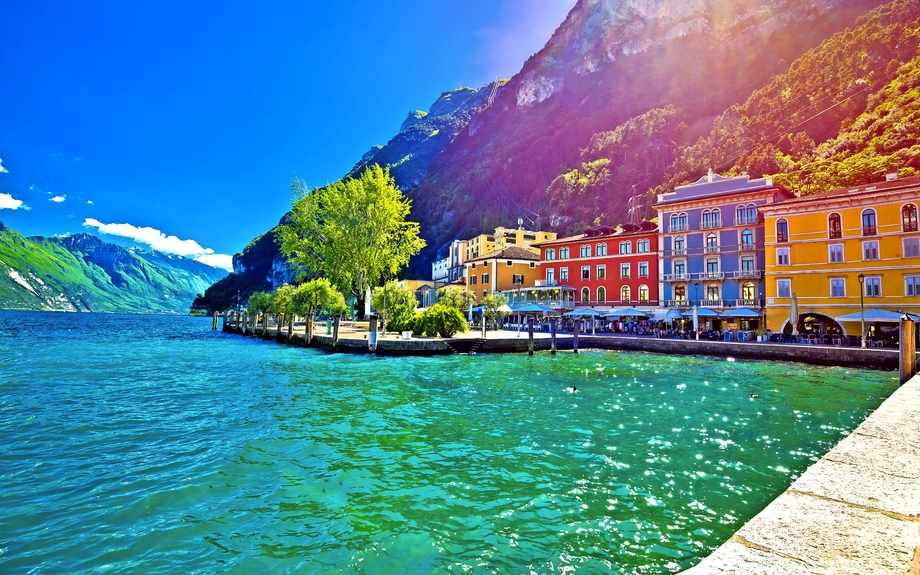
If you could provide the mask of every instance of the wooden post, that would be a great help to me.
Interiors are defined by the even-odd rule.
[[[485,338],[487,337],[486,321],[484,313],[481,312],[482,328],[482,337]]]
[[[337,347],[340,322],[340,316],[336,316],[334,319],[333,328],[332,352],[335,352]]]
[[[557,322],[554,318],[550,320],[551,336],[551,355],[556,355],[556,336]]]
[[[294,323],[296,318],[292,312],[288,324],[287,344],[291,344],[293,340],[293,335]]]
[[[532,356],[534,352],[534,319],[532,316],[528,316],[527,320],[528,324],[528,334],[529,338],[528,345],[528,352],[529,356]]]
[[[900,318],[899,352],[900,384],[902,385],[915,376],[917,372],[916,347],[917,330],[916,323],[906,314]]]
[[[369,344],[368,349],[373,352],[376,351],[377,343],[377,330],[378,316],[374,315],[371,315],[369,321],[369,331],[368,340]]]
[[[246,335],[247,329],[246,331],[247,325],[247,314],[249,313],[244,311],[243,313],[242,311],[241,332],[244,335]]]
[[[266,340],[269,336],[268,328],[269,316],[268,312],[263,312],[263,319],[262,326],[263,324],[262,333],[262,338]]]
[[[574,323],[573,340],[573,352],[577,354],[578,352],[578,346],[579,324],[580,322],[576,320]]]
[[[218,323],[218,316],[219,316],[218,312],[214,312],[212,322],[212,331],[217,329]]]
[[[309,348],[312,344],[313,333],[314,317],[315,317],[312,313],[306,320],[305,333],[305,339],[304,346]]]

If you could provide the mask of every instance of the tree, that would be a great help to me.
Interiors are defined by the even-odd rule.
[[[253,292],[248,299],[249,309],[254,319],[253,326],[256,326],[255,318],[256,312],[261,313],[263,317],[263,336],[267,331],[267,317],[273,311],[274,299],[272,292]]]
[[[409,325],[414,315],[418,303],[413,291],[407,288],[399,286],[395,280],[387,283],[385,287],[379,287],[374,289],[371,302],[372,306],[382,315],[385,325],[388,325],[391,331],[402,331],[411,329]]]
[[[291,302],[290,306],[292,313],[308,318],[305,335],[307,346],[312,341],[313,325],[315,314],[324,309],[329,310],[333,314],[346,306],[344,296],[334,288],[327,278],[319,278],[302,284],[295,289],[291,295]]]
[[[287,284],[278,287],[274,293],[272,308],[274,312],[283,314],[283,318],[289,322],[293,322],[292,303],[292,297],[296,289],[293,285]],[[278,325],[280,329],[284,325]]]
[[[325,277],[340,290],[354,295],[357,301],[358,318],[363,318],[366,288],[380,284],[383,277],[394,277],[426,244],[419,236],[419,223],[406,221],[410,208],[410,202],[397,187],[388,171],[374,165],[366,169],[359,178],[349,178],[309,192],[301,180],[294,179],[292,189],[299,197],[289,215],[289,223],[279,228],[281,248],[301,278],[309,270]]]
[[[497,293],[493,293],[484,297],[482,301],[483,309],[484,321],[493,321],[497,322],[507,314],[507,296]],[[498,328],[496,322],[496,329]]]
[[[446,306],[455,308],[464,313],[469,309],[474,300],[473,294],[467,290],[461,289],[454,286],[449,286],[438,290],[438,303]]]
[[[465,333],[468,329],[467,321],[458,309],[437,303],[421,314],[417,321],[420,322],[426,334],[430,337],[439,336],[443,338],[450,338],[457,332]]]

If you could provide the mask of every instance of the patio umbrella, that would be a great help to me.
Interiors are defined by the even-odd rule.
[[[627,308],[625,309],[616,309],[612,310],[606,314],[609,318],[611,316],[628,317],[640,317],[648,315],[646,312],[632,308]]]
[[[797,330],[798,312],[797,298],[795,293],[792,294],[790,309],[790,321],[792,325],[792,335],[794,336],[800,334]]]
[[[694,315],[701,317],[715,318],[719,317],[719,313],[709,308],[702,307],[698,308],[695,307],[691,310],[686,311],[681,314],[684,317],[690,317]]]
[[[514,310],[517,312],[524,313],[548,313],[555,312],[555,310],[551,308],[537,304],[530,303],[528,304],[524,304]]]
[[[760,318],[761,314],[757,311],[746,308],[739,308],[721,313],[719,317],[726,318],[742,318],[747,319]]]
[[[698,306],[694,306],[692,310],[692,315],[694,332],[696,335],[697,340],[699,336],[699,311],[697,307]]]
[[[905,313],[914,321],[920,320],[920,314],[910,312],[900,312],[878,309],[870,309],[865,311],[864,319],[868,322],[899,322],[901,317]],[[851,322],[859,322],[863,318],[860,311],[835,317],[837,320]]]
[[[682,311],[678,309],[669,309],[666,315],[666,319],[672,320],[675,319],[680,319],[682,316]]]
[[[569,317],[593,317],[601,314],[592,308],[578,308],[571,311],[562,314]]]

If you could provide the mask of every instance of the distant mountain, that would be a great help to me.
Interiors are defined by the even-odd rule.
[[[210,285],[226,276],[227,272],[190,259],[137,249],[130,250],[105,242],[90,234],[78,234],[63,238],[25,237],[0,223],[0,309],[112,312],[162,312],[187,313],[195,297]]]
[[[430,265],[453,239],[469,237],[524,219],[526,227],[569,233],[594,225],[617,225],[633,215],[648,219],[656,193],[696,179],[710,168],[728,174],[772,175],[778,184],[806,194],[876,180],[891,170],[906,176],[920,173],[920,2],[909,0],[764,0],[755,4],[714,0],[579,0],[549,41],[514,77],[476,89],[466,88],[444,93],[427,112],[413,111],[390,142],[373,148],[353,167],[352,175],[372,162],[388,168],[414,204],[411,218],[419,222],[428,247],[411,262],[407,277],[428,277]],[[234,258],[250,262],[225,282],[239,286],[273,286],[284,276],[284,262],[270,231]]]

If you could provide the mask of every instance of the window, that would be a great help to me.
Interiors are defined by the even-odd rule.
[[[711,283],[707,285],[707,295],[706,299],[712,301],[719,299],[719,284]]]
[[[842,238],[842,219],[839,213],[831,213],[828,218],[828,237],[831,239],[838,239]]]
[[[560,281],[568,281],[569,278],[568,267],[561,267],[560,270]]]
[[[641,285],[639,288],[639,302],[649,302],[649,289],[647,285]]]
[[[482,285],[487,285],[489,282],[489,275],[488,273],[484,273],[483,275],[482,273]]]
[[[506,261],[506,267],[511,267],[513,266],[513,262],[510,260]]]
[[[905,296],[920,296],[920,276],[905,276]]]
[[[738,206],[736,209],[736,225],[743,225],[747,223],[745,215],[746,215],[745,208],[747,207],[743,206]]]
[[[711,277],[717,277],[719,272],[719,258],[710,258],[706,260],[706,266],[707,274]]]
[[[881,278],[876,276],[877,277],[865,277],[864,288],[866,297],[879,297],[882,295],[881,290]]]
[[[785,243],[789,241],[789,236],[788,225],[787,220],[783,219],[779,219],[776,223],[776,242],[781,243]]]
[[[711,215],[712,223],[712,227],[717,227],[715,228],[721,227],[721,213],[719,209],[713,209]]]
[[[752,230],[747,229],[742,231],[741,236],[741,249],[745,251],[750,251],[754,249],[754,236]]]
[[[476,263],[472,263],[471,266],[472,269],[476,269],[476,265],[477,265]]]
[[[718,241],[717,236],[714,232],[707,235],[706,253],[718,253]]]
[[[606,291],[604,287],[599,287],[597,291],[597,301],[600,302],[606,302]]]
[[[685,275],[686,268],[686,264],[685,260],[676,260],[673,262],[674,268],[674,273],[677,277],[681,277]]]
[[[624,241],[619,243],[619,254],[628,254],[632,253],[631,246],[631,241]]]
[[[683,236],[677,236],[674,240],[674,255],[685,255],[685,242]]]
[[[845,278],[830,278],[830,297],[846,297],[846,283]]]
[[[863,260],[879,260],[878,241],[864,241],[863,244]]]
[[[621,301],[624,302],[629,302],[630,300],[631,293],[630,292],[630,287],[628,286],[622,286],[621,291]]]
[[[688,217],[686,213],[681,213],[679,216],[678,231],[688,231]]]
[[[920,257],[920,238],[915,237],[911,238],[903,238],[903,257]]]
[[[488,290],[483,289],[482,294],[483,298],[485,298],[488,294]]]
[[[557,259],[555,257],[556,253],[555,249],[547,249],[546,251],[545,260],[550,261]]]
[[[790,265],[790,248],[776,248],[776,265],[781,266],[786,265]]]
[[[513,274],[513,284],[516,285],[523,285],[524,281],[524,277],[523,274]]]
[[[470,278],[470,285],[476,285],[477,283],[477,276],[475,275],[471,275]]]
[[[555,271],[553,268],[550,268],[546,269],[546,282],[551,285],[554,283],[555,279]]]
[[[590,266],[582,266],[581,271],[581,279],[586,280],[590,279]]]
[[[829,263],[839,263],[844,262],[844,248],[843,244],[831,244],[828,246],[829,254]]]
[[[907,232],[914,232],[918,231],[918,215],[917,206],[913,204],[907,204],[902,207],[902,231]]]
[[[529,268],[534,269],[535,269],[536,265],[536,262],[530,262],[529,264]]]
[[[756,296],[756,287],[754,283],[750,282],[747,282],[742,285],[741,295],[742,293],[742,299],[749,301],[755,300]]]
[[[590,291],[587,287],[583,287],[581,291],[581,301],[584,302],[589,302],[590,300]]]
[[[862,235],[866,236],[871,235],[877,235],[877,228],[876,215],[875,211],[871,209],[867,209],[862,212]]]
[[[622,263],[621,266],[621,278],[629,278],[630,276],[630,264],[628,263]]]
[[[679,222],[678,215],[673,213],[670,217],[670,231],[678,231],[679,226]]]
[[[754,256],[741,256],[741,271],[751,273],[755,271],[754,264]]]
[[[582,258],[591,257],[591,245],[582,245],[580,249],[580,254]]]
[[[596,255],[599,256],[606,256],[607,254],[607,244],[605,243],[601,243],[597,245],[596,250]]]
[[[605,279],[606,277],[606,266],[604,265],[598,265],[596,271],[596,278],[599,279]]]
[[[706,210],[702,212],[701,226],[704,230],[711,227],[711,216],[710,211]]]
[[[757,209],[755,205],[752,204],[747,206],[747,224],[756,224],[758,220]]]
[[[563,247],[565,248],[560,248],[560,259],[569,259],[570,255],[570,249],[567,247]]]
[[[639,277],[648,277],[649,273],[649,266],[648,262],[639,262],[638,267],[638,271]]]
[[[787,279],[777,279],[777,297],[784,298],[791,298],[791,280]]]
[[[674,287],[674,299],[678,301],[687,301],[686,286],[679,285]]]
[[[646,239],[637,241],[637,253],[650,253],[650,240]]]

